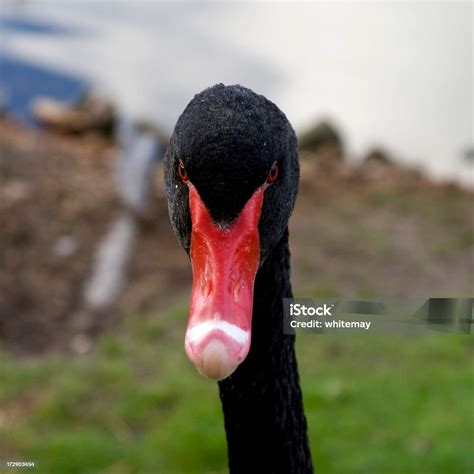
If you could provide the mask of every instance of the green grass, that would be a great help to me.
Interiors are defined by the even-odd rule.
[[[216,384],[201,378],[184,355],[183,342],[187,308],[180,306],[151,318],[135,315],[126,315],[116,332],[102,335],[93,354],[80,360],[59,356],[19,360],[5,353],[0,354],[0,459],[37,460],[38,466],[34,473],[109,473],[120,474],[143,473],[226,473],[226,447],[221,410]],[[456,335],[413,337],[321,336],[299,335],[297,348],[314,461],[320,473],[451,473],[472,473],[474,466],[472,451],[474,418],[473,401],[474,378],[472,337]]]
[[[472,451],[474,422],[473,395],[472,339],[467,336],[383,337],[370,336],[352,337],[336,337],[320,336],[313,341],[311,336],[300,337],[300,364],[305,393],[306,408],[315,461],[321,472],[380,473],[467,473],[473,471],[474,464]]]

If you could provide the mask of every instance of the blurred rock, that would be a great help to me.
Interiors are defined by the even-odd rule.
[[[364,159],[364,162],[370,162],[386,166],[395,166],[394,162],[392,158],[387,151],[381,148],[372,148],[367,154]]]
[[[76,334],[71,340],[70,347],[73,353],[81,356],[85,355],[89,353],[92,347],[92,343],[91,338],[84,334]]]
[[[368,180],[372,181],[382,179],[386,179],[389,177],[393,178],[395,175],[398,179],[401,171],[401,166],[397,166],[392,158],[386,150],[377,147],[370,150],[365,156],[359,166],[356,167],[354,171],[354,177],[358,179]]]
[[[96,95],[90,94],[77,104],[71,105],[46,97],[40,97],[33,101],[32,106],[32,112],[35,118],[45,126],[63,133],[80,134],[93,131],[99,132],[108,135],[112,135],[116,121],[116,112],[112,103],[105,99],[97,97]]]
[[[326,121],[322,121],[298,137],[299,149],[303,151],[307,151],[312,152],[320,156],[330,157],[334,159],[342,160],[344,153],[344,146],[341,136],[333,125]]]
[[[387,152],[380,149],[374,149],[368,153],[363,161],[357,166],[353,170],[351,177],[356,180],[367,181],[380,181],[386,183],[392,183],[402,185],[412,184],[423,180],[427,186],[430,183],[417,168],[408,166],[392,158]]]
[[[344,160],[336,159],[330,154],[326,154],[318,155],[314,153],[302,151],[304,152],[300,152],[300,177],[302,185],[314,183],[316,181],[320,182],[327,178],[336,179],[340,179],[346,176],[350,173],[349,165]]]
[[[53,251],[55,255],[62,257],[67,257],[75,254],[78,248],[78,241],[73,236],[67,235],[59,237],[56,241],[54,245]]]
[[[33,189],[31,184],[23,180],[15,179],[5,182],[0,189],[0,198],[3,204],[13,204],[19,201],[23,201],[31,197],[33,193]]]

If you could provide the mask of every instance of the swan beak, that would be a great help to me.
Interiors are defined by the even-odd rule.
[[[192,222],[191,245],[190,255],[193,272],[193,282],[190,306],[190,314],[185,341],[185,351],[201,374],[211,379],[220,380],[229,376],[246,357],[250,349],[254,284],[260,257],[260,244],[258,227],[263,199],[264,187],[258,188],[247,202],[237,218],[230,226],[223,228],[214,222],[193,184],[189,184],[189,202]]]

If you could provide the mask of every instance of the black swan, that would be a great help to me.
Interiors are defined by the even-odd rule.
[[[294,336],[283,334],[283,298],[292,297],[288,240],[288,221],[296,200],[299,178],[299,167],[296,136],[286,117],[272,102],[244,87],[218,84],[196,95],[178,119],[165,158],[165,184],[171,222],[180,243],[189,254],[193,272],[193,283],[185,345],[186,353],[202,374],[219,382],[228,446],[229,469],[231,473],[275,473],[296,474],[313,472],[294,348]]]

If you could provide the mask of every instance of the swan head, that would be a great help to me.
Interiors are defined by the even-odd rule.
[[[250,350],[254,283],[257,271],[283,235],[295,203],[298,188],[299,170],[296,136],[285,115],[269,100],[244,87],[219,84],[205,90],[194,97],[178,119],[165,158],[165,185],[171,223],[179,242],[189,254],[193,271],[193,283],[190,306],[190,314],[185,340],[185,348],[189,357],[203,375],[218,380],[228,377],[246,357]]]

